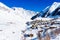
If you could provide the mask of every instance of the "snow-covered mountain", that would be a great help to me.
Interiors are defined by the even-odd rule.
[[[58,2],[54,2],[50,8],[49,9],[47,13],[48,14],[44,16],[46,17],[51,16],[49,17],[55,16],[59,15],[58,16],[60,15],[60,10],[59,12],[60,8],[60,3]]]
[[[25,25],[28,24],[30,21],[31,23],[35,23],[36,24],[35,22],[38,22],[38,20],[39,20],[40,23],[41,23],[40,26],[44,26],[44,25],[42,25],[44,23],[45,24],[45,20],[47,22],[46,20],[48,20],[48,22],[51,22],[49,20],[53,21],[51,19],[55,17],[60,17],[60,3],[56,2],[53,3],[52,6],[49,6],[45,8],[44,10],[40,12],[40,13],[38,12],[38,13],[34,12],[34,11],[27,10],[19,7],[13,7],[11,8],[0,2],[0,40],[24,40],[24,35],[23,35],[24,33],[22,32],[27,31],[25,33],[29,34],[32,33],[29,39],[29,37],[26,40],[32,39],[33,40],[37,39],[37,35],[36,35],[37,30],[32,30],[33,28],[32,29],[29,29],[29,27],[31,27],[31,25]],[[59,23],[60,22],[60,19],[58,19],[55,22]],[[53,25],[53,26],[60,26],[56,24]],[[48,25],[51,26],[51,24],[50,23]],[[42,18],[42,17],[46,17],[46,18]],[[25,30],[25,29],[29,29],[29,30]],[[38,31],[42,29],[38,29]],[[42,33],[42,37],[44,33]],[[35,19],[34,21],[33,19]],[[34,34],[34,36],[32,34]],[[36,15],[36,14],[38,14]],[[37,19],[39,19],[37,20]],[[43,19],[41,20],[41,19]],[[42,20],[44,20],[42,21]],[[36,18],[36,19],[35,18]],[[31,19],[32,19],[32,20]],[[54,20],[54,19],[53,19]],[[58,22],[57,21],[58,21]],[[27,27],[28,27],[28,28]],[[28,35],[29,36],[29,35]],[[33,37],[32,36],[33,36]],[[58,36],[59,37],[59,36]],[[55,40],[55,39],[54,39]],[[56,40],[57,40],[57,39]]]
[[[54,2],[53,4],[47,7],[39,13],[34,16],[31,18],[32,20],[38,17],[44,17],[48,18],[46,17],[52,18],[56,18],[60,17],[60,2]]]
[[[37,15],[32,16],[32,18],[30,19],[34,20],[27,23],[27,24],[29,28],[28,28],[23,32],[25,39],[26,40],[60,40],[60,3],[58,2],[54,2],[52,5],[47,7],[39,13],[35,14]],[[32,34],[33,36],[34,37],[31,36]],[[25,31],[25,35],[24,33]],[[55,30],[55,28],[56,28],[56,29]],[[58,32],[58,30],[59,30],[59,31]]]
[[[19,38],[21,38],[21,30],[24,30],[26,27],[26,23],[25,25],[26,22],[32,20],[30,19],[34,14],[35,16],[36,12],[28,10],[26,10],[22,8],[17,7],[13,7],[11,8],[0,2],[0,40],[23,40]]]

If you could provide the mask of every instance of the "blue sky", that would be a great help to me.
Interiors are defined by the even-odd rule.
[[[54,2],[60,2],[60,0],[0,0],[0,2],[2,2],[8,6],[11,7],[21,7],[28,10],[36,11],[40,11],[44,9],[46,7],[50,5]]]

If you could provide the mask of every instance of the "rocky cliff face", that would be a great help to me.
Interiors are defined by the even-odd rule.
[[[39,13],[32,17],[31,19],[34,19],[38,17],[45,17],[48,18],[46,17],[53,18],[51,17],[55,18],[60,16],[60,3],[58,2],[54,2],[52,5],[47,7]]]

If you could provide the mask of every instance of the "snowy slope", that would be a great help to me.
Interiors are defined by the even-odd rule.
[[[46,17],[48,17],[48,14],[51,18],[54,13],[55,17],[57,13],[58,14],[59,11],[58,11],[60,8],[60,3],[58,2],[54,2],[49,9],[45,16]]]
[[[50,18],[54,17],[52,18],[57,17],[59,17],[60,15],[60,2],[54,2],[52,5],[48,6],[43,10],[39,13],[32,17],[32,20],[38,17],[47,17],[45,18],[50,17],[48,18],[52,17]]]
[[[45,27],[45,25],[48,25],[48,27],[52,26],[52,27],[57,27],[57,28],[60,28],[60,24],[59,24],[60,23],[60,11],[59,10],[60,10],[60,3],[59,2],[54,2],[51,6],[49,6],[45,10],[43,10],[43,12],[41,12],[32,17],[33,22],[32,22],[33,24],[32,25],[33,28],[31,30],[28,30],[28,32],[27,32],[29,34],[31,33],[31,30],[33,31],[32,33],[34,32],[34,34],[33,35],[36,34],[35,37],[30,39],[26,37],[26,40],[31,40],[31,39],[38,40],[38,38],[36,37],[37,34],[36,34],[36,31],[38,32],[38,30],[41,30],[41,29],[37,29],[37,30],[33,31],[35,27],[38,27],[39,28],[39,27]],[[55,37],[55,34],[53,39],[51,38],[51,40],[60,40],[60,35],[58,35]],[[58,24],[55,24],[53,23],[54,25],[50,25],[50,23],[52,23],[52,22],[56,22],[56,21],[59,22]],[[46,24],[44,24],[45,23],[45,21],[48,21],[49,23]],[[38,22],[38,24],[41,24],[40,26],[38,25],[38,26],[36,26],[37,24],[36,22]],[[40,21],[40,23],[37,20],[43,20],[44,22]],[[41,17],[41,15],[46,15],[44,17]],[[48,33],[51,32],[51,30],[48,30]],[[55,20],[55,18],[58,18],[57,20]],[[45,33],[45,28],[43,28]],[[51,15],[54,14],[54,16]],[[52,19],[55,21],[52,21]],[[42,14],[40,15],[40,13]],[[49,21],[50,19],[51,21]],[[46,13],[46,14],[43,13]],[[28,23],[31,24],[31,23]],[[56,30],[56,29],[53,29]],[[35,25],[33,26],[33,25]],[[42,34],[43,35],[43,33]],[[58,15],[57,14],[58,14]],[[39,17],[40,16],[40,17]],[[46,18],[45,17],[46,17]],[[35,22],[34,22],[35,21]],[[35,24],[36,23],[36,24]],[[43,25],[42,24],[43,24]],[[31,27],[31,26],[30,26]],[[38,26],[39,26],[39,27]],[[53,30],[52,30],[53,31]],[[59,31],[60,32],[60,31]],[[53,35],[53,34],[52,34]]]
[[[51,6],[49,10],[50,12],[50,13],[57,9],[59,6],[60,8],[60,3],[58,2],[54,2]]]
[[[22,40],[21,37],[21,30],[24,30],[26,28],[26,24],[24,24],[28,21],[30,21],[30,18],[36,13],[34,11],[26,10],[22,8],[14,7],[10,8],[8,7],[4,4],[0,2],[0,40]]]
[[[30,19],[32,16],[36,15],[36,12],[33,11],[30,11],[30,10],[25,10],[25,9],[19,7],[12,7],[12,8],[10,8],[4,4],[0,2],[0,40],[23,40],[22,38],[23,38],[23,35],[21,31],[24,30],[27,28],[26,22],[30,22],[30,21],[33,21]],[[55,3],[53,3],[53,5],[50,7],[50,10],[49,7],[47,7],[48,9],[45,10],[43,10],[45,12],[46,11],[46,12],[49,11],[51,14],[55,9],[57,9],[58,7],[60,7],[60,3],[57,3],[55,2]],[[47,20],[51,20],[52,18],[42,18],[42,17],[39,17],[35,19],[35,20],[41,20],[41,19],[45,21]],[[33,39],[33,38],[36,38],[36,34],[35,34],[37,32],[37,30],[32,30],[31,32],[29,32],[29,30],[28,31],[26,31],[26,33],[33,33],[34,34],[34,37],[32,38]],[[57,40],[57,38],[59,38],[60,36],[59,35],[56,37],[56,39],[51,39],[51,40]],[[31,38],[27,39],[28,40],[31,39]],[[55,7],[57,5],[57,7]],[[51,9],[53,9],[52,11]],[[57,4],[58,4],[58,5]],[[54,7],[55,7],[55,8]],[[49,9],[49,10],[48,10]],[[54,17],[53,18],[54,18]],[[34,21],[34,20],[33,20]],[[40,29],[39,29],[40,30]],[[60,39],[59,39],[60,40]]]

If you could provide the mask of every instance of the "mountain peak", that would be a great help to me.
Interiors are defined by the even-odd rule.
[[[31,18],[43,17],[48,17],[49,16],[50,17],[55,16],[59,16],[60,14],[60,2],[54,2],[53,4],[47,7],[39,13],[38,12],[38,16],[37,14]],[[43,15],[40,15],[41,14]]]
[[[6,11],[7,9],[7,11],[11,9],[12,8],[10,8],[6,5],[4,3],[0,2],[0,10],[2,10]]]
[[[51,12],[59,7],[60,7],[60,3],[58,2],[54,2],[50,8],[49,12],[50,11]]]
[[[0,7],[3,7],[7,8],[9,7],[4,4],[5,3],[0,2]]]

